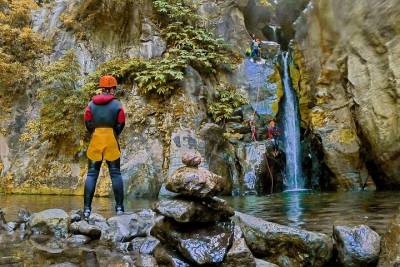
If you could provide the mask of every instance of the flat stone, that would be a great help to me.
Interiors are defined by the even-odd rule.
[[[85,221],[78,221],[80,222],[75,222],[70,225],[70,231],[75,234],[79,234],[86,235],[92,238],[93,239],[99,239],[101,235],[101,229],[100,227],[95,225],[91,225]]]
[[[303,266],[322,266],[329,261],[331,257],[332,245],[330,238],[326,235],[281,225],[274,223],[268,222],[258,218],[238,212],[236,212],[234,219],[242,229],[246,242],[253,253],[263,257],[271,262],[278,263],[278,258],[283,255],[288,257],[292,261]]]
[[[226,220],[228,218],[233,215],[232,209],[227,207],[224,209],[219,206],[219,209],[214,210],[209,207],[205,204],[199,203],[199,202],[181,199],[173,199],[169,200],[162,200],[154,204],[154,210],[165,216],[173,219],[178,222],[184,223],[191,222],[213,222],[222,220]],[[214,206],[218,206],[213,201]]]
[[[246,244],[246,243],[243,237],[239,239],[234,241],[231,248],[230,249],[227,254],[222,266],[227,267],[234,267],[241,266],[256,267],[256,263],[255,259],[250,250]]]
[[[212,197],[221,192],[222,192],[227,185],[227,180],[218,175],[214,174],[206,169],[202,168],[181,167],[174,172],[171,176],[167,178],[166,184],[166,188],[171,191],[182,195],[189,196],[197,197],[199,198]]]
[[[348,267],[357,266],[368,266],[376,263],[378,260],[380,249],[380,242],[381,238],[378,234],[366,225],[362,225],[355,227],[351,228],[346,226],[334,226],[333,231],[333,237],[335,241],[338,254],[338,258],[341,263],[345,266],[350,266]]]
[[[33,214],[29,223],[33,234],[52,234],[57,237],[65,238],[68,234],[69,216],[64,210],[60,209],[49,209]]]
[[[167,244],[176,247],[183,256],[189,261],[199,265],[210,264],[217,264],[222,263],[227,252],[232,243],[233,235],[233,224],[229,222],[203,226],[194,228],[192,225],[184,225],[175,223],[172,221],[164,218],[158,220],[151,231],[152,235],[160,239],[163,244]]]
[[[256,267],[279,267],[278,265],[271,263],[261,259],[256,258],[255,260],[256,264]]]

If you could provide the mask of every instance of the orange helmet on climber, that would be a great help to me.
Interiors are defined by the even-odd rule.
[[[100,88],[112,88],[117,86],[117,82],[116,78],[110,75],[105,75],[100,78],[99,85]]]

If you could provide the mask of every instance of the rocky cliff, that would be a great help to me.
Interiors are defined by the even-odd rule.
[[[400,46],[400,8],[397,1],[391,0],[372,1],[312,0],[295,25],[297,45],[294,45],[296,66],[292,70],[292,75],[300,78],[296,80],[300,101],[303,124],[320,140],[325,162],[332,173],[331,186],[343,190],[364,188],[372,178],[378,188],[394,189],[400,187],[400,70],[399,66]]]

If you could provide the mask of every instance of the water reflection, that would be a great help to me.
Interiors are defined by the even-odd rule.
[[[302,201],[305,193],[303,192],[284,192],[285,202],[285,207],[287,219],[290,223],[289,222],[289,226],[298,227],[302,225],[303,206]]]

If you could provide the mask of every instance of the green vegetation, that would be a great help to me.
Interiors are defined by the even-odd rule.
[[[221,84],[216,88],[217,92],[215,102],[213,102],[209,105],[208,110],[211,114],[215,122],[219,122],[224,121],[231,118],[234,111],[241,106],[248,103],[246,99],[236,88],[231,85],[225,84]]]
[[[31,10],[38,7],[33,0],[14,0],[8,1],[4,0],[0,0],[0,94],[9,94],[9,92],[14,92],[27,87],[34,78],[37,67],[34,63],[42,54],[49,51],[49,44],[43,40],[38,34],[34,33],[30,27],[30,19]]]
[[[83,110],[86,104],[87,98],[84,97],[84,92],[80,89],[78,85],[80,77],[80,67],[77,61],[74,51],[70,49],[62,58],[46,67],[41,74],[43,88],[39,92],[39,97],[43,104],[40,112],[39,127],[39,134],[42,139],[50,140],[54,144],[61,142],[72,145],[79,145],[79,141],[84,135],[84,127],[82,122]]]

